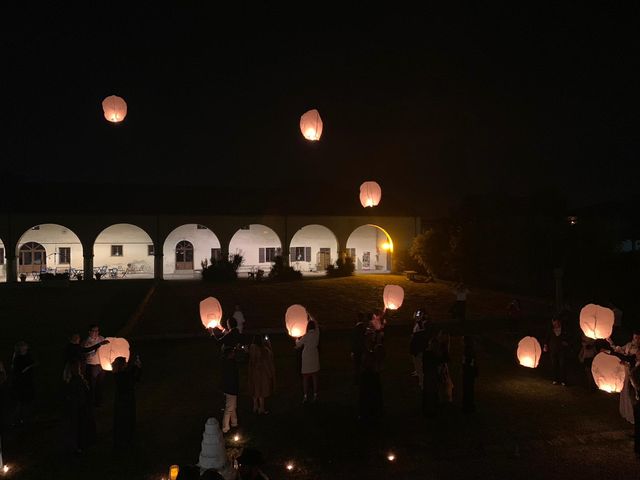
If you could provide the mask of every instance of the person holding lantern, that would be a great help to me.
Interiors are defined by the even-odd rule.
[[[302,349],[301,362],[301,372],[303,379],[303,404],[309,400],[309,383],[313,384],[313,402],[317,401],[318,397],[318,379],[320,367],[318,346],[320,333],[315,321],[310,317],[309,321],[307,325],[307,329],[305,335],[297,339],[296,338],[295,349]]]
[[[122,357],[116,358],[112,363],[116,387],[114,402],[113,430],[114,449],[123,449],[129,447],[133,441],[136,421],[135,383],[139,380],[142,363],[137,355],[134,361],[127,362],[126,358]]]
[[[419,308],[414,315],[415,323],[411,337],[409,350],[413,361],[414,371],[412,375],[417,377],[420,389],[423,389],[423,362],[422,358],[423,352],[426,349],[428,341],[428,336],[426,328],[426,324],[428,321],[428,317],[424,308]]]
[[[100,407],[102,402],[102,385],[104,374],[97,351],[92,347],[100,346],[106,339],[100,335],[99,325],[93,324],[89,328],[89,334],[82,344],[82,348],[86,350],[85,357],[85,377],[89,383],[93,402],[95,407]]]
[[[566,354],[569,347],[568,335],[564,330],[560,318],[552,318],[552,327],[549,332],[543,347],[543,352],[550,352],[553,374],[553,378],[552,383],[555,385],[560,384],[565,387],[567,383],[566,368]]]
[[[364,351],[365,335],[367,328],[367,324],[365,314],[358,311],[357,316],[358,320],[351,333],[351,350],[350,355],[353,362],[354,370],[354,384],[359,385],[360,376],[362,369],[362,359]]]
[[[33,369],[37,365],[30,352],[28,344],[22,340],[16,343],[11,365],[11,387],[12,395],[16,403],[15,419],[16,423],[22,424],[25,420],[29,409],[35,397],[35,390],[33,376]]]
[[[275,387],[275,369],[271,344],[269,340],[259,335],[254,335],[253,340],[249,348],[248,382],[249,386],[249,392],[253,399],[253,413],[263,415],[270,413],[265,409],[265,398],[271,396]]]
[[[215,337],[217,341],[222,344],[221,352],[222,358],[222,389],[225,395],[225,406],[222,423],[222,433],[228,433],[231,427],[235,428],[238,426],[237,409],[237,397],[239,393],[239,374],[236,356],[236,352],[241,340],[241,335],[237,328],[237,321],[232,317],[227,320],[227,328],[220,337]]]
[[[633,367],[632,362],[625,362],[625,365],[629,366],[622,391],[620,392],[619,409],[621,416],[630,423],[634,424],[634,412],[633,399],[634,393],[630,381],[629,369]],[[640,330],[634,330],[631,341],[622,346],[616,346],[610,338],[607,339],[614,353],[624,357],[634,357],[640,349]]]

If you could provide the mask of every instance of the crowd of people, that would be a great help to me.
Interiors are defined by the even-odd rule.
[[[81,454],[96,441],[96,425],[94,412],[103,406],[103,385],[105,376],[96,351],[109,341],[101,336],[97,325],[91,325],[87,336],[83,341],[78,333],[71,333],[62,353],[60,393],[61,431],[61,439],[60,444],[65,452],[71,454]],[[7,427],[19,428],[32,420],[32,408],[36,395],[34,372],[39,365],[26,342],[20,341],[16,343],[10,366],[8,372],[0,361],[0,433]],[[112,365],[115,388],[113,412],[113,445],[115,449],[124,449],[132,444],[135,428],[135,383],[139,377],[141,366],[139,355],[130,361],[123,357],[116,358]]]

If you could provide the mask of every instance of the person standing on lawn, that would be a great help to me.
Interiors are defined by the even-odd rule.
[[[551,358],[553,377],[552,383],[555,385],[560,384],[563,386],[567,386],[566,363],[567,352],[569,347],[569,341],[568,336],[559,318],[553,318],[551,328],[548,333],[546,340],[544,344],[543,351],[549,353]]]
[[[220,337],[216,337],[217,341],[222,344],[221,353],[222,360],[221,364],[222,370],[222,390],[225,395],[225,407],[222,422],[222,433],[228,433],[230,429],[238,427],[237,408],[237,400],[239,392],[239,373],[236,355],[237,351],[240,347],[241,335],[238,330],[235,318],[231,317],[226,322],[227,328]]]
[[[269,397],[273,394],[275,387],[275,368],[271,344],[269,340],[260,335],[254,335],[252,343],[249,347],[249,355],[248,376],[249,392],[253,399],[253,413],[261,415],[270,413],[265,408],[265,398]]]
[[[89,334],[82,344],[83,349],[88,350],[85,356],[85,377],[89,384],[91,392],[92,401],[95,407],[100,407],[102,403],[102,385],[104,377],[104,372],[100,364],[100,360],[98,355],[96,346],[100,346],[106,339],[100,335],[99,325],[93,323],[89,328]]]
[[[310,392],[309,385],[311,382],[313,390],[313,395],[312,399],[314,402],[318,400],[318,379],[320,367],[319,354],[318,348],[319,344],[320,333],[315,320],[311,319],[308,323],[305,335],[297,339],[295,344],[295,348],[302,349],[301,373],[303,378],[303,404],[308,401]]]

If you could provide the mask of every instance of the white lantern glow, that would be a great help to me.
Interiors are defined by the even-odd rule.
[[[363,183],[360,187],[360,201],[363,207],[374,207],[378,205],[381,199],[382,193],[381,187],[377,182],[373,181],[368,181]]]
[[[124,357],[128,363],[130,353],[129,344],[127,340],[123,338],[113,337],[107,337],[106,339],[110,343],[100,346],[97,351],[102,369],[106,371],[113,371],[112,364],[115,359],[119,357]]]
[[[625,377],[625,369],[618,357],[602,352],[595,355],[592,365],[592,374],[595,382],[599,389],[611,393],[617,393],[621,391],[624,385]]]
[[[220,303],[215,297],[208,297],[200,302],[200,313],[201,321],[205,328],[219,328],[223,313]]]
[[[314,141],[318,141],[322,135],[323,123],[317,109],[312,109],[303,114],[300,119],[300,129],[303,135],[307,140]]]
[[[125,101],[120,97],[112,95],[105,98],[102,103],[103,110],[105,118],[110,122],[114,123],[118,123],[124,120],[127,114],[127,105]]]
[[[306,331],[308,320],[308,314],[306,310],[302,305],[294,304],[287,309],[285,316],[285,323],[289,336],[297,338],[303,336]]]
[[[580,316],[580,326],[584,334],[591,339],[605,339],[611,336],[613,329],[615,318],[614,313],[611,309],[592,304],[588,304],[581,309]]]
[[[517,351],[517,357],[520,365],[530,368],[535,368],[538,366],[542,352],[540,344],[536,338],[528,336],[519,341]]]
[[[395,285],[386,285],[383,292],[383,298],[384,304],[386,309],[392,310],[396,310],[401,307],[404,299],[404,291],[401,286]]]

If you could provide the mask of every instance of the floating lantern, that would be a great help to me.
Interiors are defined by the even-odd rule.
[[[368,181],[363,183],[360,187],[360,201],[363,207],[374,207],[378,205],[381,199],[382,193],[381,187],[377,182],[373,181]]]
[[[123,121],[127,114],[127,105],[125,101],[120,97],[112,95],[103,99],[102,105],[105,117],[109,122],[116,123]]]
[[[618,357],[602,352],[597,354],[594,358],[591,369],[594,380],[599,389],[609,393],[619,393],[622,389],[624,385],[625,375],[625,369]]]
[[[233,437],[233,439],[235,442],[239,442],[241,437],[240,436],[239,434],[235,434]]]
[[[129,344],[127,340],[123,338],[111,337],[105,338],[110,342],[99,347],[97,351],[102,369],[106,371],[113,371],[112,364],[115,359],[119,357],[124,357],[127,362],[128,362],[130,354]]]
[[[319,114],[318,110],[312,109],[303,114],[300,119],[300,128],[303,135],[307,140],[314,141],[318,141],[321,136],[323,128],[323,123]]]
[[[384,289],[383,295],[383,299],[384,303],[386,309],[392,310],[396,310],[401,307],[404,299],[404,291],[401,286],[395,285],[386,285]]]
[[[289,471],[293,471],[294,469],[294,464],[291,462],[290,462],[286,464],[286,469]]]
[[[220,303],[215,297],[208,297],[200,302],[200,314],[202,323],[204,327],[210,329],[215,328],[219,328],[223,313]]]
[[[178,465],[174,465],[170,466],[169,476],[169,480],[176,480],[178,476],[180,470]]]
[[[390,452],[387,456],[387,460],[391,462],[395,461],[396,457],[395,454],[391,453]]]
[[[517,351],[517,355],[520,365],[530,368],[535,368],[538,366],[542,351],[540,344],[536,338],[528,336],[519,341]]]
[[[308,314],[306,310],[302,305],[294,304],[287,309],[285,316],[285,322],[288,333],[291,337],[298,338],[305,334],[308,321]]]
[[[588,304],[581,309],[580,314],[580,326],[584,334],[591,339],[605,339],[611,336],[615,318],[614,313],[611,309],[592,304]]]

